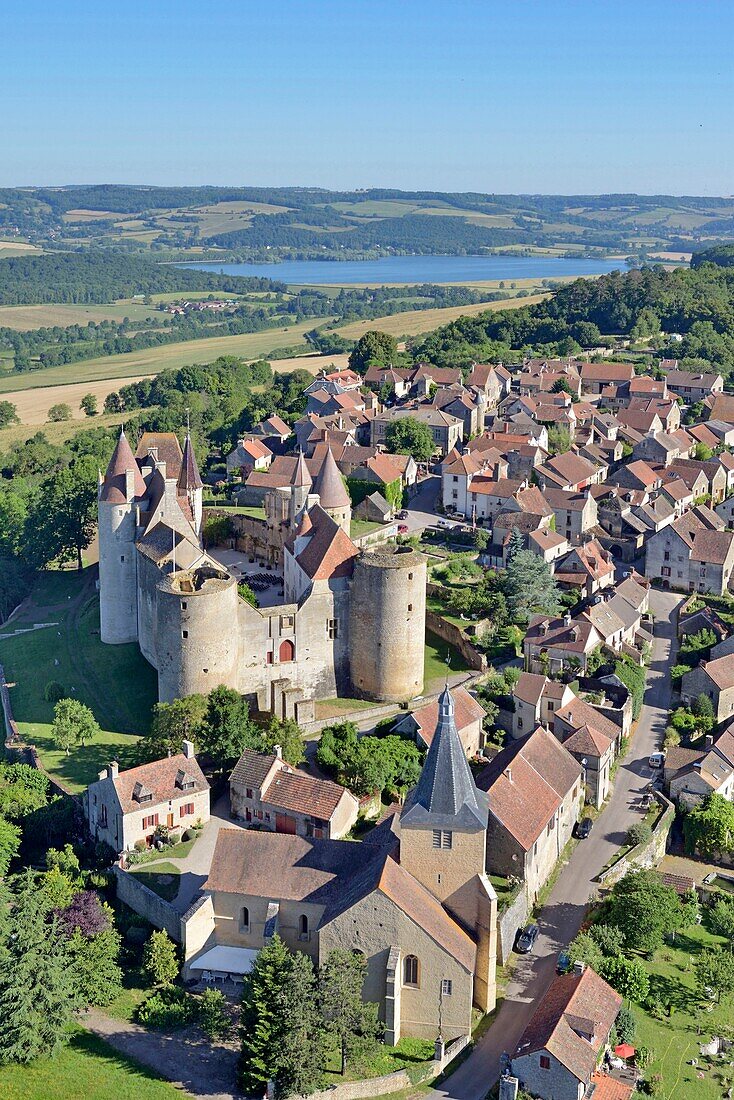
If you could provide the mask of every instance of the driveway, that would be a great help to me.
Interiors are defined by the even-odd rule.
[[[422,529],[429,525],[435,524],[438,518],[435,507],[441,488],[441,478],[435,475],[431,475],[419,482],[417,491],[410,499],[407,509],[408,515],[404,522],[411,532]]]
[[[674,594],[652,590],[650,604],[656,618],[655,636],[644,704],[628,753],[618,769],[614,789],[609,802],[597,821],[588,840],[578,843],[567,865],[558,878],[538,921],[541,930],[533,955],[519,957],[495,1021],[469,1057],[433,1094],[453,1100],[482,1100],[498,1078],[500,1057],[503,1051],[512,1054],[533,1010],[553,979],[558,951],[574,938],[583,920],[588,902],[596,893],[594,878],[622,843],[628,827],[641,816],[635,804],[653,774],[647,762],[650,752],[660,747],[668,720],[671,692],[669,672],[676,655],[675,613],[683,598]]]
[[[182,859],[177,859],[165,853],[166,860],[175,864],[181,869],[181,880],[178,893],[172,903],[177,912],[183,914],[189,908],[208,875],[218,834],[221,828],[244,828],[244,824],[231,818],[229,812],[229,795],[225,792],[212,807],[210,819],[205,825],[200,836],[187,856]],[[150,867],[155,870],[155,862]]]

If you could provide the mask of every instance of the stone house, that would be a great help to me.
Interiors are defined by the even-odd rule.
[[[474,363],[467,380],[467,386],[483,393],[487,409],[492,410],[496,408],[500,400],[508,388],[503,376],[508,374],[503,368],[499,368],[492,364],[482,364]]]
[[[97,841],[106,843],[116,852],[130,851],[140,842],[150,847],[158,827],[164,827],[171,833],[180,835],[194,824],[208,821],[210,813],[210,788],[195,757],[193,743],[185,740],[180,754],[120,772],[117,762],[113,762],[100,772],[98,780],[89,785],[83,798],[89,834]]]
[[[696,808],[709,794],[717,793],[730,801],[734,801],[734,736],[730,730],[725,730],[715,742],[711,735],[706,737],[704,749],[696,749],[677,746],[670,750],[665,761],[665,781],[669,789],[671,798],[680,806],[686,809]]]
[[[418,782],[399,813],[391,814],[361,842],[337,841],[246,830],[220,829],[203,895],[182,919],[185,980],[211,969],[247,974],[259,949],[277,932],[291,950],[305,952],[319,965],[334,947],[360,952],[366,959],[365,1000],[377,1003],[387,1042],[395,1045],[403,1034],[434,1040],[440,1026],[446,1041],[471,1034],[473,1004],[485,1013],[495,1006],[497,900],[485,870],[488,814],[486,794],[477,789],[455,727],[452,695],[446,688],[439,703],[439,721]]]
[[[631,383],[634,376],[634,367],[630,364],[608,362],[610,363],[584,363],[581,367],[581,374],[582,394],[600,395],[605,386],[612,385],[618,386]]]
[[[564,560],[558,563],[554,576],[561,585],[574,591],[579,590],[582,596],[590,597],[599,591],[613,585],[615,569],[611,554],[603,548],[595,538],[574,548]]]
[[[540,487],[544,498],[555,514],[557,532],[564,535],[571,545],[578,545],[585,541],[585,536],[598,523],[598,511],[597,502],[589,491],[577,492],[549,486],[542,482]]]
[[[524,881],[528,899],[533,902],[553,870],[572,833],[579,814],[582,798],[581,767],[546,728],[539,726],[535,731],[513,741],[496,755],[477,777],[477,785],[488,795],[489,815],[487,841],[487,869],[490,874],[518,877]]]
[[[644,436],[633,448],[633,456],[635,460],[641,460],[647,463],[658,464],[668,467],[676,460],[682,458],[688,458],[693,441],[687,442],[678,438],[677,434],[658,430]]]
[[[672,369],[667,372],[666,380],[669,391],[676,396],[680,396],[687,404],[695,403],[713,395],[722,393],[724,385],[722,375],[714,373],[698,373]]]
[[[622,997],[589,967],[581,967],[568,974],[556,976],[537,1006],[520,1039],[512,1058],[512,1071],[523,1089],[541,1100],[581,1100],[587,1093],[594,1072],[608,1042],[611,1030],[623,1001]]]
[[[720,723],[734,716],[734,654],[712,660],[701,661],[698,666],[683,676],[681,682],[681,697],[685,705],[692,704],[701,693],[712,701],[716,722]]]
[[[688,591],[710,592],[720,595],[728,591],[734,563],[734,532],[722,531],[723,520],[707,508],[696,507],[683,514],[680,518],[651,536],[646,545],[645,575],[650,579],[660,578],[666,587]]]
[[[457,687],[452,693],[454,703],[456,728],[465,752],[470,757],[477,755],[484,746],[483,720],[486,713],[477,700],[463,687]],[[393,728],[393,732],[413,739],[419,747],[426,750],[430,747],[438,723],[439,699],[435,700],[407,714],[398,720]]]
[[[526,672],[522,672],[513,692],[515,708],[513,719],[512,736],[517,739],[525,736],[540,725],[552,730],[555,712],[574,699],[574,693],[568,685],[548,679],[545,675]]]
[[[231,481],[236,479],[245,480],[250,473],[256,470],[260,472],[267,470],[273,459],[273,455],[269,448],[259,439],[239,439],[237,445],[226,457],[227,480]]]
[[[573,451],[569,451],[549,458],[538,470],[538,479],[544,479],[549,485],[570,491],[579,492],[595,484],[599,484],[607,478],[608,466],[598,466]]]
[[[294,768],[283,760],[280,746],[276,746],[273,754],[258,753],[250,749],[245,750],[231,773],[229,781],[230,808],[232,816],[267,830],[320,839],[338,839],[348,833],[357,820],[359,809],[358,800],[350,791],[336,783],[308,775]]]
[[[706,480],[705,492],[711,496],[711,503],[712,507],[724,500],[727,493],[728,478],[727,473],[718,460],[705,461],[693,459],[681,458],[671,463],[671,472],[684,479],[687,474],[695,474],[698,470],[705,476]]]
[[[590,622],[584,619],[572,620],[569,613],[560,618],[554,619],[544,615],[536,615],[531,618],[523,645],[526,671],[555,675],[563,671],[570,661],[571,667],[586,671],[588,657],[602,642],[601,636]]]
[[[575,697],[556,712],[553,725],[554,734],[583,768],[587,800],[599,809],[611,791],[611,769],[620,747],[623,730],[591,704],[582,699]]]
[[[370,444],[376,445],[384,444],[388,425],[398,419],[410,417],[426,425],[431,432],[434,442],[435,452],[441,455],[447,454],[463,440],[463,422],[458,418],[426,404],[416,406],[403,406],[385,410],[373,417],[370,423]]]

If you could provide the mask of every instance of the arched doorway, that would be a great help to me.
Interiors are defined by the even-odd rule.
[[[284,639],[281,643],[279,649],[279,663],[285,663],[293,661],[295,657],[295,650],[293,642],[289,639]]]

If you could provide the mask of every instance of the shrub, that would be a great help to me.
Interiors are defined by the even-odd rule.
[[[66,696],[66,692],[62,684],[57,681],[53,680],[46,683],[44,690],[44,701],[54,704]]]
[[[615,1022],[615,1027],[617,1038],[619,1042],[630,1043],[634,1040],[636,1032],[636,1024],[634,1016],[629,1007],[623,1005],[620,1009]]]
[[[198,1022],[205,1035],[211,1040],[217,1040],[226,1039],[230,1032],[232,1025],[225,996],[220,990],[212,989],[206,989],[199,999],[197,1007]]]
[[[589,933],[590,937],[598,946],[601,950],[604,956],[619,956],[623,951],[625,940],[624,934],[621,929],[613,925],[605,924],[595,924],[590,927]]]
[[[626,835],[626,843],[631,846],[635,846],[648,843],[652,836],[652,828],[645,822],[637,822],[630,826]]]
[[[135,1013],[136,1022],[153,1029],[174,1029],[183,1027],[194,1021],[197,1015],[197,1007],[195,999],[179,987],[169,986],[156,992],[139,1005]]]
[[[143,840],[139,840],[135,842],[134,847],[135,851],[141,853],[146,852],[147,848],[146,842]]]

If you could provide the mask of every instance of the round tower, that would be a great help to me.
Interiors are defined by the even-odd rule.
[[[98,496],[100,632],[102,642],[112,644],[136,642],[138,637],[137,620],[137,552],[135,547],[136,537],[138,503],[146,493],[146,486],[123,429],[120,435],[106,472],[99,485]]]
[[[157,586],[157,659],[160,701],[167,701],[195,693],[205,694],[222,684],[234,688],[238,688],[238,668],[239,648],[237,583],[235,577],[212,564],[188,570],[180,570],[161,579]]]
[[[420,694],[423,688],[427,565],[425,557],[408,546],[392,546],[361,554],[355,562],[350,594],[350,664],[353,689],[358,696],[382,702],[406,700]]]
[[[337,465],[332,450],[327,448],[325,457],[313,487],[313,493],[317,494],[321,506],[344,531],[349,535],[351,522],[351,500]]]

